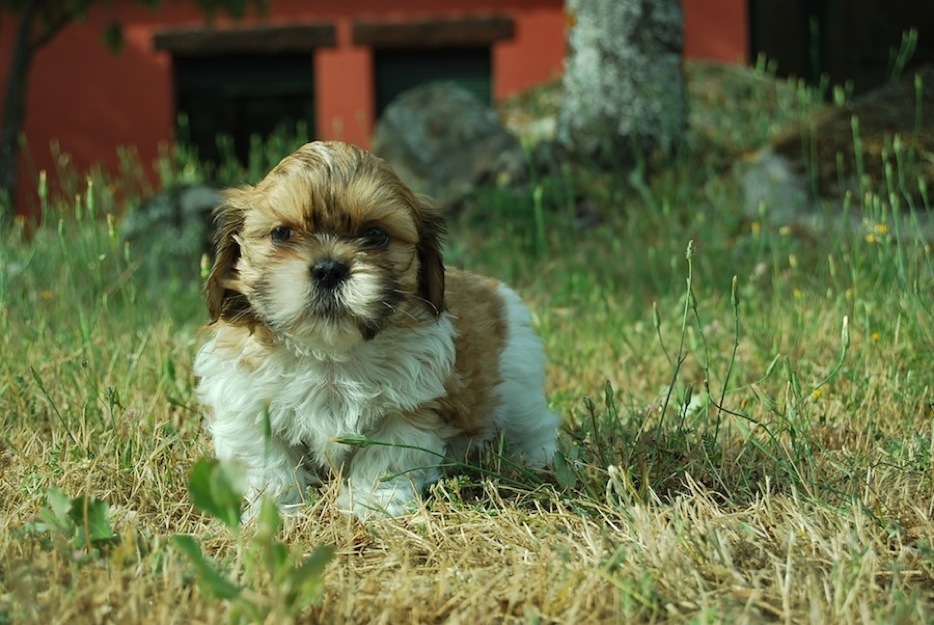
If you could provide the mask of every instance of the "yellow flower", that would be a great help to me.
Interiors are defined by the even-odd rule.
[[[821,389],[815,389],[812,393],[813,398],[816,399],[820,399],[820,398],[823,394]]]
[[[870,336],[871,336],[871,340],[874,342],[878,342],[880,338],[880,334],[877,332],[872,332]]]
[[[795,288],[793,292],[794,297],[798,299],[802,299],[803,297],[803,292],[799,289]]]
[[[753,221],[751,224],[751,230],[754,235],[757,235],[761,233],[762,227],[761,222],[757,221]]]
[[[878,243],[881,242],[881,238],[889,232],[889,225],[882,223],[873,223],[872,225],[866,224],[868,232],[865,236],[865,241],[870,244]]]

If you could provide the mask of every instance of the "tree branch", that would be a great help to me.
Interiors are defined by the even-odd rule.
[[[36,22],[32,26],[27,47],[27,54],[33,55],[56,36],[61,30],[74,21],[78,14],[78,10],[62,5],[66,4],[53,0],[39,0],[38,8],[42,18],[41,23]],[[40,32],[35,32],[40,27],[45,28]],[[35,4],[35,0],[30,0],[29,4]]]

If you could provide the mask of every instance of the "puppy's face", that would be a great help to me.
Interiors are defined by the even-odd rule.
[[[313,142],[284,159],[258,185],[227,191],[226,201],[217,211],[216,259],[205,289],[212,320],[246,327],[311,349],[340,350],[372,338],[388,327],[424,322],[444,310],[444,272],[440,252],[441,218],[421,204],[384,161],[352,145],[335,142]]]

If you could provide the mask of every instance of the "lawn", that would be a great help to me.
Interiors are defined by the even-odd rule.
[[[528,190],[483,192],[449,228],[447,263],[501,277],[516,286],[532,308],[549,356],[547,392],[564,421],[555,469],[536,474],[510,464],[492,449],[478,466],[453,468],[409,516],[360,522],[333,511],[334,485],[308,491],[308,504],[282,520],[270,509],[256,525],[240,529],[228,513],[232,503],[228,469],[209,463],[211,451],[193,395],[191,364],[207,319],[197,280],[146,270],[116,228],[125,205],[113,197],[125,179],[77,179],[70,195],[44,194],[48,218],[33,233],[8,232],[0,256],[0,622],[208,623],[233,621],[390,623],[805,622],[929,622],[934,616],[934,252],[922,233],[933,208],[927,194],[932,181],[899,174],[934,159],[925,151],[883,150],[891,177],[857,179],[858,193],[816,204],[833,227],[815,229],[774,218],[768,205],[749,213],[732,159],[808,116],[818,105],[815,93],[754,73],[735,93],[729,80],[703,95],[692,90],[692,152],[648,175],[640,169],[607,174],[567,167],[534,179]]]

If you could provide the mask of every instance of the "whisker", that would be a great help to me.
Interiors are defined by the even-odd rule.
[[[440,315],[440,311],[436,305],[430,301],[424,298],[414,294],[412,294],[411,297],[422,302],[426,304],[433,310],[435,315]]]

